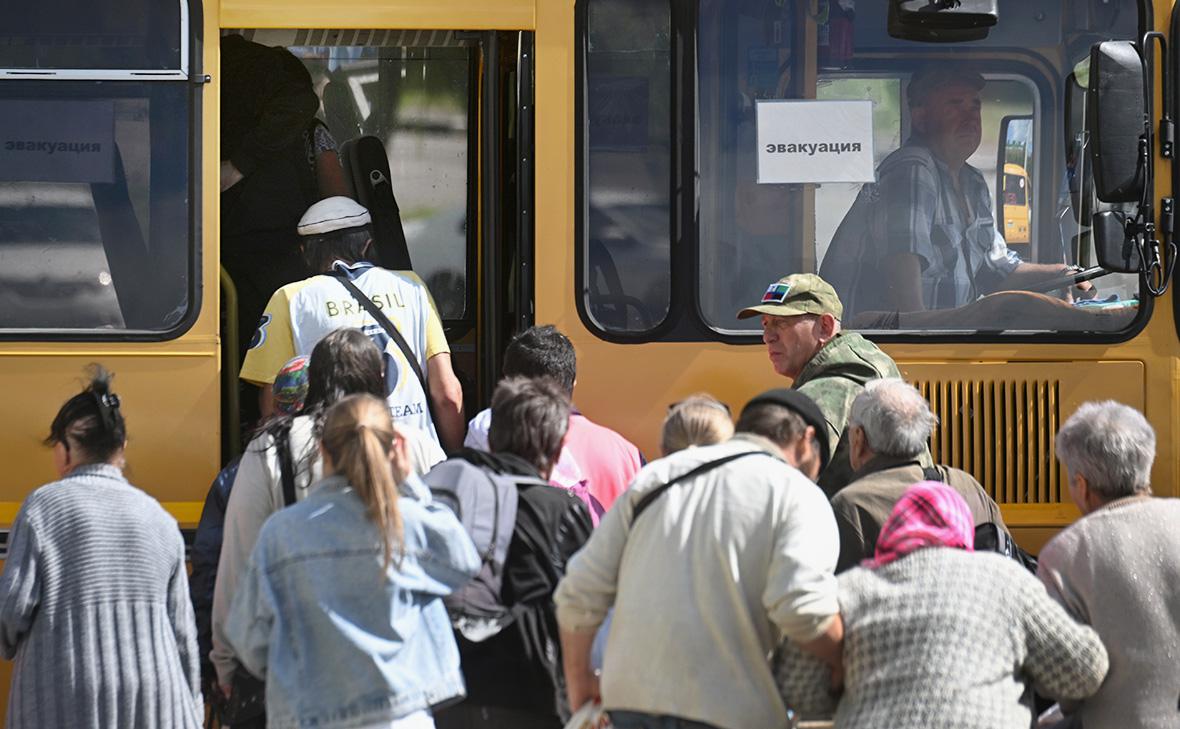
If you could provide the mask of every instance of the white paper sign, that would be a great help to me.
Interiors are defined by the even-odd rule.
[[[870,182],[875,180],[873,145],[872,101],[762,101],[756,102],[757,144],[757,183],[764,184],[845,182]]]
[[[0,180],[22,182],[44,181],[49,182],[107,183],[114,182],[114,156],[115,146],[114,123],[114,103],[109,100],[13,100],[0,100]]]

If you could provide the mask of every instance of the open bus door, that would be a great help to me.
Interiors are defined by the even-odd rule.
[[[222,35],[241,34],[250,42],[288,48],[308,69],[321,103],[319,115],[337,143],[352,195],[372,210],[378,263],[397,270],[409,266],[427,284],[442,319],[469,416],[488,402],[498,375],[500,358],[511,334],[532,323],[532,32],[434,30],[426,31],[375,28],[363,31],[311,29],[224,29]],[[236,376],[226,376],[226,429],[240,410],[231,403],[237,389]],[[226,460],[242,442],[228,438]],[[256,397],[253,388],[242,388],[242,397]]]

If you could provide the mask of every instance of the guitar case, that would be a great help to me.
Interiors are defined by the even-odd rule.
[[[398,205],[392,188],[389,164],[383,143],[375,136],[367,135],[348,140],[341,146],[340,153],[346,177],[357,201],[369,210],[372,220],[373,238],[377,264],[389,270],[406,271],[413,270]]]

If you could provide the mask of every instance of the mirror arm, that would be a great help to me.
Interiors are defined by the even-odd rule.
[[[1141,201],[1135,218],[1126,223],[1127,236],[1133,239],[1140,255],[1142,283],[1147,292],[1154,297],[1162,296],[1168,289],[1174,268],[1177,250],[1174,240],[1174,198],[1161,198],[1160,226],[1157,232],[1152,201],[1154,193],[1154,85],[1155,69],[1153,43],[1158,41],[1162,59],[1163,111],[1159,125],[1160,157],[1169,159],[1174,157],[1174,124],[1171,114],[1172,105],[1166,37],[1161,32],[1154,31],[1143,34],[1140,47],[1143,60],[1145,108],[1144,132],[1140,141],[1140,155],[1146,171]],[[1165,254],[1161,255],[1161,236]]]
[[[1161,157],[1171,159],[1174,155],[1174,121],[1172,117],[1172,103],[1169,73],[1167,43],[1165,35],[1157,30],[1143,34],[1141,45],[1141,50],[1144,59],[1146,100],[1150,120],[1153,111],[1155,62],[1151,46],[1154,40],[1160,44],[1161,60],[1161,75],[1163,87],[1163,111],[1159,125],[1160,153]]]

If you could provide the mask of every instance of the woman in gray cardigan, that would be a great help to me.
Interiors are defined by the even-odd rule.
[[[188,594],[183,542],[175,520],[152,498],[127,482],[122,473],[126,429],[117,396],[109,390],[109,374],[95,365],[91,384],[64,404],[54,420],[47,439],[60,480],[38,488],[26,498],[12,526],[8,555],[0,581],[0,655],[15,660],[5,725],[11,729],[151,727],[158,729],[197,729],[201,726],[202,702],[193,611]]]
[[[973,553],[974,521],[964,499],[947,485],[924,481],[907,490],[880,531],[874,558],[839,575],[839,602],[844,623],[843,664],[844,692],[837,705],[829,692],[830,670],[788,643],[775,669],[785,701],[805,718],[829,717],[834,709],[836,729],[1027,729],[1032,723],[1032,709],[1025,688],[1030,684],[1052,698],[1081,699],[1096,692],[1108,668],[1108,655],[1094,630],[1073,621],[1049,596],[1036,579],[1014,561],[999,554]]]

